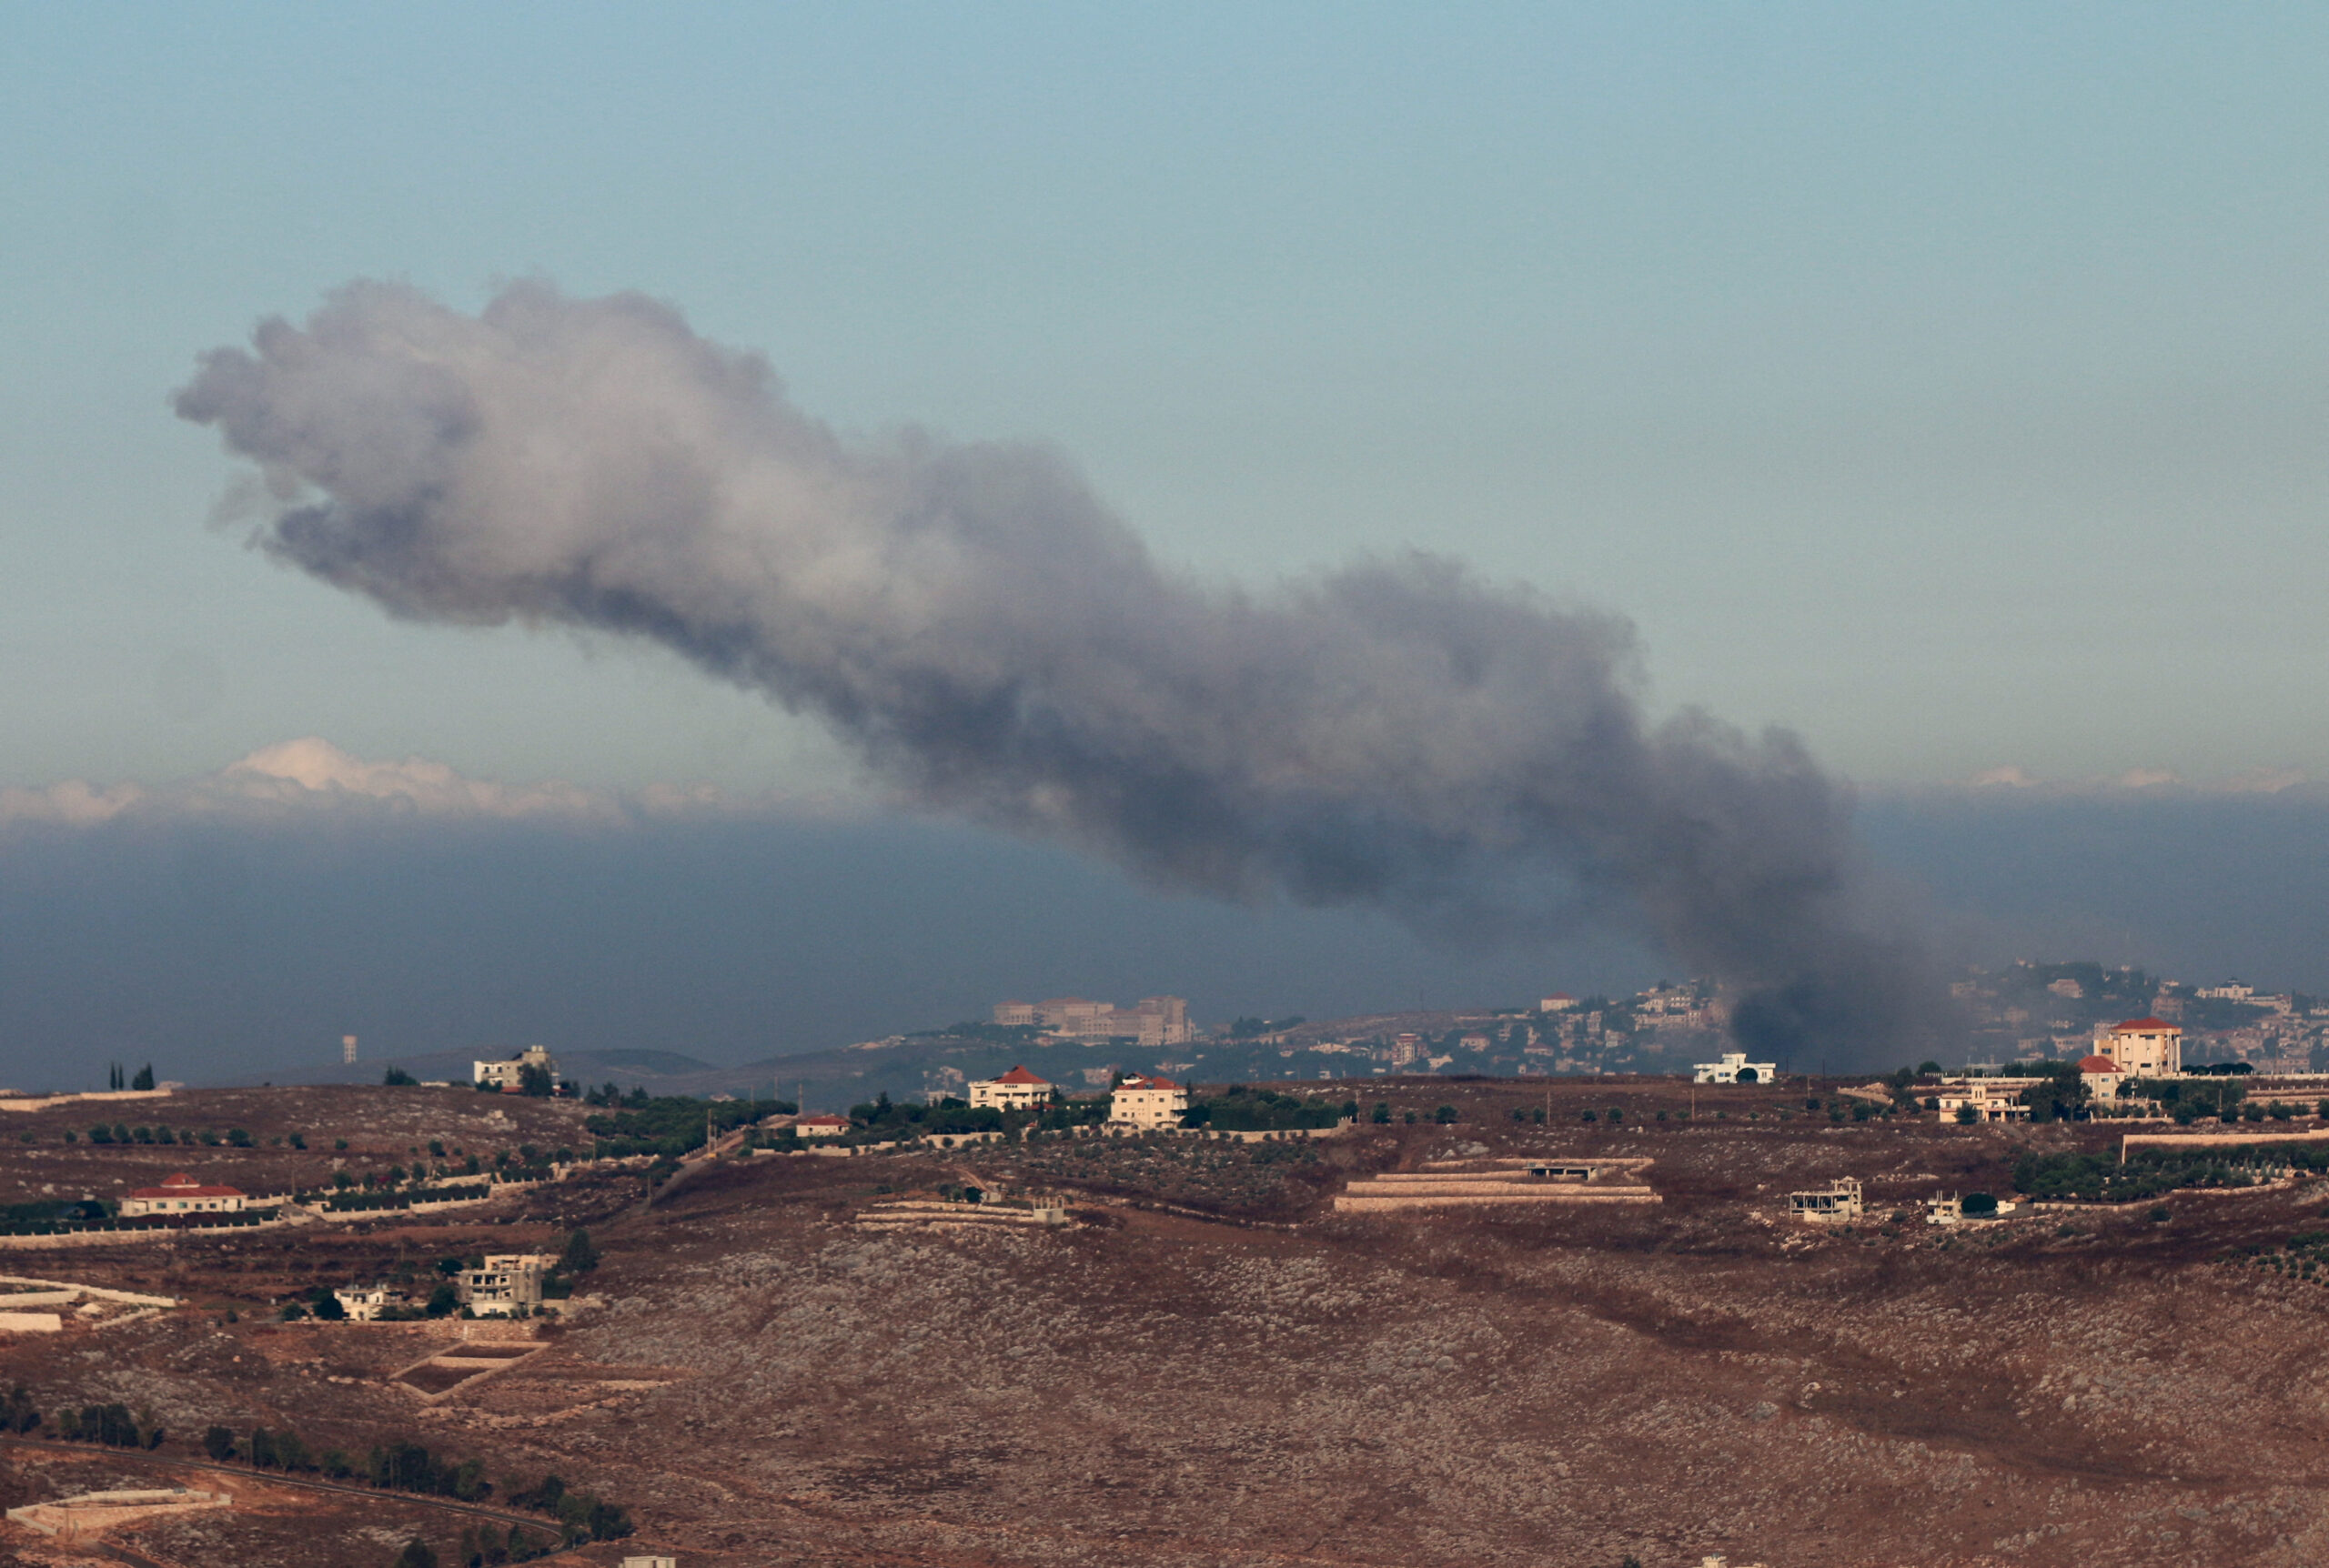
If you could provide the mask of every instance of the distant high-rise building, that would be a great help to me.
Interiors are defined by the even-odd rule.
[[[343,1064],[354,1064],[358,1060],[358,1040],[356,1034],[346,1034],[342,1039]]]
[[[1130,1039],[1145,1047],[1185,1043],[1191,1036],[1186,1000],[1176,997],[1150,997],[1129,1009],[1076,997],[1058,997],[1037,1003],[1006,1001],[993,1008],[993,1022],[1006,1026],[1037,1026],[1051,1033],[1094,1042],[1115,1038]]]

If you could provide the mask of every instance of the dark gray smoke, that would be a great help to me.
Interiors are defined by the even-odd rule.
[[[1480,582],[1437,557],[1367,563],[1253,593],[1164,571],[1055,451],[1024,445],[949,446],[915,432],[876,446],[850,445],[790,405],[764,361],[700,339],[673,310],[632,295],[580,302],[531,282],[509,288],[473,318],[398,286],[354,284],[299,327],[269,319],[246,350],[212,350],[175,406],[258,466],[280,508],[261,536],[272,554],[406,618],[470,624],[553,623],[640,636],[832,726],[885,779],[923,804],[1084,847],[1155,881],[1240,899],[1281,892],[1306,904],[1370,904],[1480,939],[1533,934],[1577,907],[1625,911],[1683,962],[1744,988],[1738,1032],[1759,1050],[1843,1060],[1915,1048],[1930,1016],[1919,953],[1877,910],[1841,789],[1783,731],[1751,739],[1698,712],[1652,725],[1640,708],[1632,631],[1623,621]]]

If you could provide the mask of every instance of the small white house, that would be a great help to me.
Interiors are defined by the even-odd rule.
[[[1694,1081],[1699,1083],[1770,1083],[1777,1080],[1777,1068],[1774,1062],[1749,1062],[1744,1052],[1725,1052],[1718,1062],[1694,1064]]]
[[[796,1136],[803,1141],[836,1138],[849,1132],[851,1124],[847,1118],[836,1115],[821,1114],[799,1116],[791,1121],[791,1125]]]
[[[1109,1124],[1143,1129],[1177,1127],[1191,1101],[1187,1088],[1160,1077],[1134,1077],[1117,1085],[1111,1094]]]
[[[402,1305],[402,1296],[381,1286],[337,1288],[332,1292],[350,1322],[376,1322],[390,1305]]]

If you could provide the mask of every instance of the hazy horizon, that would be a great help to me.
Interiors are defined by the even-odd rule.
[[[340,1034],[358,1033],[366,1058],[546,1043],[559,1050],[660,1049],[724,1066],[975,1018],[1006,996],[1185,994],[1201,1019],[1524,1004],[1551,990],[1622,991],[1680,973],[1669,960],[1591,922],[1559,945],[1487,951],[1428,941],[1381,914],[1233,904],[1150,892],[1069,851],[941,822],[811,804],[722,799],[675,791],[657,802],[466,780],[405,762],[357,777],[381,794],[292,785],[273,774],[213,775],[130,805],[99,791],[42,798],[78,803],[79,821],[0,793],[0,1083],[94,1088],[115,1060],[192,1081],[243,1081],[336,1060]],[[2097,959],[2194,983],[2236,975],[2267,988],[2329,991],[2329,959],[2315,940],[2329,907],[2329,802],[2303,788],[2275,795],[1995,790],[1901,793],[1863,800],[1858,821],[1882,862],[1931,890],[1933,921],[1952,960]]]

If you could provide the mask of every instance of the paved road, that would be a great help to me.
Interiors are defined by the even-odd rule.
[[[12,1436],[0,1436],[0,1445],[119,1460],[157,1467],[207,1471],[273,1484],[377,1500],[389,1499],[555,1533],[558,1527],[538,1516],[427,1494],[388,1491],[318,1479],[292,1476],[278,1471],[259,1471],[248,1466],[174,1457],[136,1450]],[[149,1568],[162,1568],[126,1548],[114,1547],[110,1553],[121,1560]]]

